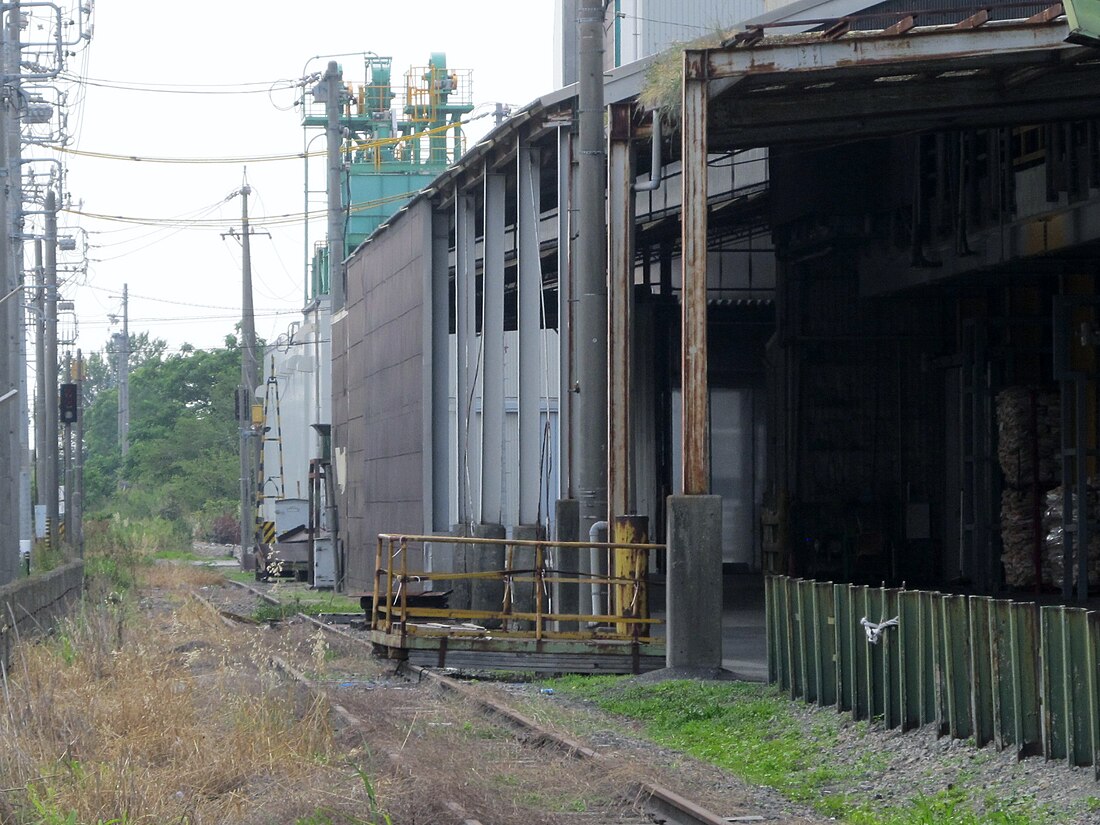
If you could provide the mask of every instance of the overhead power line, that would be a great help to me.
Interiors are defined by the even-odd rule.
[[[201,229],[222,229],[227,222],[225,218],[196,218],[190,219],[111,215],[65,208],[65,212],[87,218],[145,226],[179,227]],[[364,211],[393,202],[405,200],[414,196],[420,190],[412,190],[352,205],[349,210],[352,213]],[[298,222],[307,218],[305,212],[297,212],[257,217],[252,219],[253,223],[271,226]],[[320,211],[308,214],[309,220],[325,218],[325,213]]]
[[[63,154],[100,159],[147,163],[178,164],[233,164],[238,165],[252,163],[279,162],[290,160],[300,160],[311,157],[324,157],[326,150],[269,155],[222,157],[162,157],[80,150],[58,145],[45,147]],[[363,141],[351,141],[342,148],[346,154],[408,142],[415,142],[427,137],[446,132],[487,115],[477,115],[466,120],[406,135]]]

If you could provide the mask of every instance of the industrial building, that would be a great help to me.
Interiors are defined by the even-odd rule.
[[[721,560],[726,570],[788,573],[828,580],[929,586],[985,594],[1048,592],[1081,599],[1100,582],[1095,504],[1097,424],[1095,249],[1099,234],[1100,144],[1094,88],[1100,57],[1091,47],[1065,42],[1070,29],[1062,8],[1034,4],[909,14],[896,1],[869,8],[832,1],[737,12],[748,19],[705,49],[686,52],[684,97],[655,113],[640,103],[658,62],[614,44],[605,50],[610,273],[626,272],[628,325],[611,346],[629,357],[628,456],[633,512],[648,516],[652,539],[666,539],[666,497],[681,490],[682,433],[699,425],[695,412],[685,426],[683,397],[700,391],[697,375],[682,375],[684,313],[705,312],[705,448],[710,450],[704,490],[722,497]],[[370,591],[377,533],[440,534],[419,561],[428,570],[449,571],[455,530],[494,525],[513,538],[555,534],[560,501],[574,498],[576,364],[580,343],[568,334],[576,308],[578,87],[567,84],[513,114],[349,250],[345,299],[332,315],[332,459],[338,547],[346,590]],[[610,4],[608,38],[624,35],[616,4]],[[562,80],[577,76],[563,58]]]

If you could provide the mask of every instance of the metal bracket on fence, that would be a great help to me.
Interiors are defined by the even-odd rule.
[[[860,623],[865,629],[869,644],[877,644],[882,634],[887,628],[899,626],[899,616],[876,624],[864,617],[860,619]]]

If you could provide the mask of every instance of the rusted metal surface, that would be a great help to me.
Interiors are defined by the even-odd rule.
[[[608,519],[634,511],[631,422],[631,375],[633,320],[634,220],[632,128],[633,105],[628,103],[611,105],[608,159],[608,248],[609,252],[608,307]]]
[[[902,42],[882,31],[835,33],[839,23],[834,23],[831,32],[796,35],[783,38],[763,38],[750,48],[715,49],[686,53],[685,58],[705,65],[692,66],[692,75],[713,80],[761,74],[826,70],[840,68],[1002,55],[1008,52],[1043,51],[1067,51],[1078,48],[1063,42],[1069,31],[1063,18],[1044,12],[1033,19],[991,23],[981,26],[947,28],[939,26],[913,27]]]
[[[980,27],[990,20],[990,14],[988,10],[982,9],[956,24],[954,28],[961,29],[972,29]]]
[[[916,24],[916,19],[912,14],[903,18],[891,26],[883,30],[883,34],[889,36],[895,36],[903,34],[913,29]]]
[[[645,542],[647,520],[633,515],[623,520],[623,536],[634,541],[592,542],[570,542],[462,537],[461,542],[489,553],[505,548],[508,561],[502,569],[454,572],[411,569],[407,554],[425,543],[439,542],[446,537],[385,534],[379,535],[375,592],[383,595],[371,604],[371,628],[386,647],[407,647],[415,637],[498,640],[518,639],[551,640],[602,640],[662,646],[650,629],[659,622],[648,617],[646,590],[649,551],[664,551],[664,545]],[[429,580],[437,587],[476,580],[508,581],[501,606],[490,610],[432,606],[409,597],[408,588]],[[618,603],[622,608],[601,614],[560,613],[550,598],[556,584],[586,585],[594,582],[608,585],[621,594]],[[593,578],[578,572],[578,559],[592,547],[606,552],[616,561],[609,576]],[[533,585],[536,598],[519,610],[511,597],[518,583]],[[514,561],[520,548],[534,548],[530,569],[517,567]],[[580,622],[593,627],[583,631],[558,631],[561,622]]]
[[[646,572],[648,568],[648,550],[635,549],[635,545],[648,543],[648,517],[635,515],[619,515],[612,518],[612,539],[621,546],[612,551],[612,569],[615,582],[613,586],[613,610],[617,615],[645,619],[649,617]],[[624,622],[619,622],[616,627],[619,633],[626,634],[633,628]]]
[[[1051,22],[1064,14],[1063,4],[1059,3],[1051,6],[1037,14],[1026,19],[1028,23],[1038,24]]]
[[[682,280],[682,329],[681,362],[683,410],[682,421],[682,469],[683,493],[691,495],[702,495],[710,491],[707,350],[707,142],[707,53],[688,49],[685,53],[682,118]]]

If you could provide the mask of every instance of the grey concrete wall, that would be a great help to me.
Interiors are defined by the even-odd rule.
[[[340,531],[347,559],[346,589],[351,592],[371,589],[377,533],[386,532],[421,533],[425,532],[423,494],[424,339],[423,330],[425,268],[430,266],[430,205],[422,202],[354,253],[348,264],[347,316],[340,321],[347,338],[334,340],[334,393],[345,393],[343,405],[334,404],[336,462],[345,471],[339,480],[343,513]],[[410,559],[410,567],[420,567],[421,558]]]
[[[22,638],[31,638],[47,631],[79,601],[83,589],[84,561],[74,561],[45,574],[16,581],[0,587],[0,658],[6,665],[10,660],[10,651],[16,640]]]

